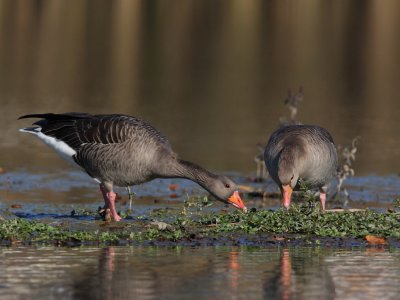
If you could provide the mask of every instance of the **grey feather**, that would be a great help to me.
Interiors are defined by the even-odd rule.
[[[190,179],[198,183],[219,199],[225,202],[238,189],[235,183],[227,177],[216,175],[192,163],[181,160],[173,150],[165,136],[152,126],[141,119],[125,115],[92,115],[84,113],[77,113],[55,114],[49,113],[47,114],[35,114],[23,116],[19,119],[30,118],[43,118],[35,123],[41,129],[41,133],[64,142],[76,152],[73,158],[77,165],[83,168],[88,174],[102,183],[108,190],[112,190],[113,185],[122,186],[130,186],[149,181],[155,178],[177,177]]]
[[[283,184],[289,184],[290,178],[294,175],[315,187],[324,189],[332,179],[336,172],[337,166],[337,152],[332,138],[328,131],[321,127],[310,125],[288,125],[280,128],[273,133],[269,140],[264,153],[264,158],[266,166],[273,180],[280,186]]]

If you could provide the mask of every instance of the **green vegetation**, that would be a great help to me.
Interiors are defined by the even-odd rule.
[[[100,221],[94,221],[89,228],[83,222],[78,229],[71,229],[67,223],[47,224],[43,222],[17,218],[13,219],[0,221],[0,239],[3,243],[7,242],[16,243],[20,242],[25,243],[77,244],[84,243],[94,244],[101,243],[113,244],[157,242],[170,242],[203,241],[209,239],[218,240],[233,235],[239,235],[245,239],[260,236],[264,234],[302,237],[307,239],[311,237],[318,238],[326,237],[337,238],[362,238],[368,235],[391,237],[396,240],[400,240],[400,214],[395,211],[384,213],[369,211],[331,213],[327,212],[322,213],[306,204],[293,206],[288,212],[282,209],[273,212],[268,210],[258,211],[253,210],[246,215],[240,212],[226,213],[189,213],[187,207],[181,212],[169,209],[153,211],[148,218],[143,216],[132,220],[128,220],[118,223],[111,223]],[[150,222],[149,218],[153,218]]]
[[[70,231],[59,226],[54,226],[36,221],[31,221],[24,219],[13,219],[0,222],[0,239],[15,242],[21,241],[38,242],[47,241],[45,242],[60,241],[114,241],[118,239],[117,235],[109,232],[89,231]]]
[[[347,212],[333,213],[320,213],[301,206],[295,206],[288,212],[282,209],[275,212],[269,211],[263,211],[252,213],[245,215],[236,214],[228,215],[222,215],[211,217],[205,217],[202,222],[205,224],[216,224],[215,230],[219,232],[228,231],[241,231],[246,233],[255,234],[263,232],[309,235],[324,237],[363,237],[366,235],[378,235],[388,237],[400,238],[400,214],[392,213],[381,214],[373,211]]]

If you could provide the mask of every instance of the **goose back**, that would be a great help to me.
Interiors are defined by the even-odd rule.
[[[57,151],[63,158],[67,157],[81,167],[91,176],[99,181],[105,204],[105,209],[109,208],[115,221],[122,220],[115,209],[115,199],[116,195],[113,191],[113,186],[127,186],[136,185],[157,178],[173,177],[178,178],[186,178],[196,182],[211,193],[220,201],[231,204],[237,208],[247,210],[239,195],[237,185],[228,177],[221,175],[216,175],[193,163],[179,159],[172,149],[167,139],[157,130],[149,124],[140,119],[125,115],[92,115],[84,113],[68,113],[64,114],[33,114],[20,117],[20,119],[29,118],[42,118],[35,123],[36,127],[23,128],[21,131],[33,134]]]
[[[337,155],[335,146],[332,138],[328,131],[321,127],[313,125],[289,125],[280,128],[273,133],[268,142],[264,154],[264,158],[268,171],[275,182],[280,186],[279,170],[285,162],[297,170],[299,177],[314,186],[320,187],[326,185],[332,178],[336,172],[337,164]]]
[[[70,146],[73,160],[91,176],[103,182],[109,182],[119,186],[135,185],[152,179],[158,171],[160,161],[166,157],[171,158],[176,157],[167,139],[155,128],[141,119],[124,115],[93,115],[81,113],[69,113],[65,114],[38,114],[22,116],[21,118],[43,118],[33,124],[40,127],[34,129],[47,137],[52,137]]]

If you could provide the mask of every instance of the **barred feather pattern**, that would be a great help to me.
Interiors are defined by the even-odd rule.
[[[264,159],[268,170],[271,176],[278,185],[281,185],[281,181],[278,175],[280,168],[288,171],[292,173],[294,168],[298,173],[299,177],[313,186],[318,187],[322,187],[328,184],[335,174],[337,166],[337,154],[333,139],[327,130],[321,127],[313,125],[288,125],[280,128],[273,133],[269,140],[264,153]]]
[[[149,181],[155,178],[186,178],[196,182],[220,200],[226,203],[238,188],[236,184],[226,176],[214,174],[199,166],[190,162],[179,159],[176,153],[172,149],[167,139],[151,125],[140,119],[125,115],[92,115],[84,113],[75,113],[55,114],[50,113],[46,114],[30,114],[19,118],[42,118],[33,124],[38,127],[28,127],[20,130],[35,135],[40,139],[55,150],[61,157],[71,159],[92,177],[99,181],[106,190],[112,191],[114,185],[121,186],[130,186]]]
[[[78,150],[83,144],[94,143],[109,144],[122,143],[133,137],[142,137],[153,138],[169,147],[169,143],[165,137],[157,130],[149,124],[139,118],[123,115],[94,115],[78,113],[70,113],[68,114],[47,114],[27,115],[20,118],[36,117],[45,118],[33,124],[42,127],[42,133],[53,137],[63,141],[75,150]]]
[[[175,159],[176,155],[173,151],[167,139],[155,128],[141,119],[124,115],[94,115],[78,113],[69,113],[65,114],[39,114],[22,116],[21,118],[39,117],[43,119],[33,123],[40,127],[42,133],[62,141],[77,152],[72,159],[91,176],[102,182],[108,182],[120,186],[135,185],[149,180],[157,171],[157,164],[163,155]]]

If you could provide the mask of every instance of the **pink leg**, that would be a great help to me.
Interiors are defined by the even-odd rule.
[[[320,199],[322,210],[325,211],[325,205],[326,197],[326,193],[322,191],[320,191]]]
[[[100,184],[100,189],[103,195],[103,196],[105,203],[104,209],[109,209],[111,213],[112,218],[116,221],[120,221],[122,219],[118,214],[116,210],[115,203],[115,201],[117,194],[111,191],[112,192],[107,192],[104,187]]]
[[[111,213],[112,217],[115,221],[119,221],[122,219],[118,214],[116,210],[115,204],[116,194],[117,193],[111,192],[107,192],[106,195],[108,199],[109,206]]]
[[[101,183],[100,186],[100,190],[103,196],[105,204],[104,207],[104,209],[106,209],[110,207],[109,202],[107,195],[107,192],[102,185]]]

